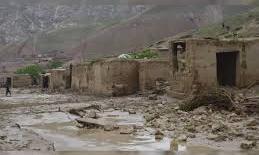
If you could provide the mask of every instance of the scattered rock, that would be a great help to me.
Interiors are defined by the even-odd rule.
[[[207,112],[206,107],[204,106],[202,106],[193,110],[193,114],[197,115],[206,114]]]
[[[86,118],[80,118],[76,119],[77,122],[81,124],[85,127],[90,128],[103,128],[107,125],[114,125],[114,123],[106,121],[102,119],[98,119]]]
[[[255,147],[256,147],[256,142],[254,141],[245,141],[241,143],[240,148],[245,149],[246,150],[251,149]]]
[[[136,114],[136,111],[134,109],[130,109],[128,110],[129,114]]]
[[[226,140],[227,138],[227,137],[223,135],[209,134],[207,137],[208,140],[212,140],[216,142],[221,142]]]
[[[186,142],[187,140],[187,136],[185,135],[181,135],[176,139],[180,142]]]
[[[133,126],[122,126],[118,129],[120,129],[120,134],[131,134],[135,131],[134,130]]]
[[[258,125],[258,122],[254,119],[252,119],[248,121],[247,126],[249,127],[253,127]]]
[[[87,113],[86,117],[96,119],[100,118],[100,116],[95,112],[97,111],[92,110],[88,112]]]
[[[159,97],[155,94],[152,94],[148,96],[148,99],[151,100],[157,100],[158,98]]]
[[[190,135],[189,133],[187,137],[190,138],[196,138],[196,135],[192,133],[190,133]]]
[[[7,137],[4,133],[0,131],[0,140],[5,140]]]
[[[224,131],[228,129],[228,128],[225,124],[221,123],[217,123],[219,124],[213,124],[212,127],[212,133],[224,132]]]

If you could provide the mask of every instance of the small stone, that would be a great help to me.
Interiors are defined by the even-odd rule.
[[[216,142],[220,142],[225,141],[227,137],[222,135],[209,134],[207,137],[208,140],[212,140]]]
[[[161,140],[165,137],[162,135],[155,135],[155,139],[157,140]]]
[[[213,124],[212,127],[212,133],[216,133],[221,132],[228,129],[228,127],[224,124],[218,123],[220,124]]]
[[[256,142],[252,141],[245,141],[241,143],[240,148],[247,150],[251,149],[255,147],[256,147]]]
[[[247,126],[249,127],[253,127],[259,124],[258,123],[255,119],[254,119],[252,119],[248,121]]]
[[[129,114],[136,114],[136,111],[134,109],[130,109],[128,110]]]
[[[134,129],[139,130],[143,129],[144,128],[143,125],[141,125],[135,124],[137,125],[133,125]]]
[[[120,134],[131,134],[135,131],[134,130],[133,126],[121,126],[120,129]]]
[[[96,119],[99,117],[95,111],[89,111],[86,116],[86,117]]]
[[[76,127],[80,128],[84,128],[85,126],[82,124],[77,124]]]
[[[196,135],[191,133],[190,134],[189,133],[187,137],[190,138],[196,138]]]
[[[104,131],[113,131],[115,129],[113,125],[105,125],[104,127]]]
[[[151,100],[157,100],[158,98],[156,94],[152,94],[148,96],[148,99]]]
[[[187,136],[185,135],[181,135],[176,139],[180,142],[186,142],[187,140]]]
[[[162,104],[158,104],[158,106],[157,104],[158,108],[163,108],[165,106]]]

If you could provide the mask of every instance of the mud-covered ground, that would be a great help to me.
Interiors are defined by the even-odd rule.
[[[233,112],[223,111],[214,111],[207,107],[201,107],[191,112],[186,112],[179,110],[179,100],[164,96],[150,95],[132,96],[112,98],[104,98],[89,96],[81,96],[70,94],[45,94],[37,90],[15,90],[12,98],[0,96],[0,150],[8,151],[19,150],[39,150],[43,151],[50,150],[62,150],[63,145],[76,149],[78,148],[74,144],[83,148],[87,147],[95,149],[113,150],[117,147],[124,148],[131,150],[137,149],[138,150],[152,148],[159,150],[169,150],[170,147],[176,151],[185,148],[181,146],[193,146],[224,150],[229,151],[237,151],[247,149],[252,150],[252,154],[258,154],[259,126],[259,114],[250,115],[244,114],[237,114]],[[123,131],[120,129],[111,129],[109,125],[103,129],[82,129],[80,125],[75,120],[79,116],[73,116],[67,112],[72,109],[78,109],[86,107],[91,107],[91,105],[97,105],[102,109],[90,109],[81,114],[84,117],[95,117],[99,119],[111,120],[129,126]],[[140,143],[137,137],[146,136],[147,141]],[[95,137],[94,143],[85,143],[86,139],[91,139]],[[50,129],[60,136],[53,136],[53,132],[46,134]],[[62,139],[69,141],[73,144],[63,143]],[[59,123],[63,128],[56,127]],[[71,138],[65,139],[64,135]],[[110,140],[102,143],[102,140]],[[122,132],[126,132],[126,134],[121,135]],[[103,135],[107,138],[102,139]],[[140,123],[136,125],[135,121]],[[100,143],[97,143],[99,139]]]

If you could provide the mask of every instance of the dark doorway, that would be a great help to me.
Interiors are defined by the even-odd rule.
[[[7,77],[6,80],[6,85],[10,87],[12,86],[12,78],[11,77]]]
[[[237,66],[237,62],[238,52],[226,52],[222,53],[217,53],[216,58],[217,56],[217,74],[218,84],[222,86],[236,86],[236,78]]]
[[[48,87],[49,89],[49,76],[43,76],[43,88],[47,89]]]
[[[186,50],[186,43],[184,42],[174,42],[172,46],[173,49],[172,53],[173,51],[172,56],[173,68],[174,72],[180,71],[179,70],[179,60],[180,60],[182,55]]]

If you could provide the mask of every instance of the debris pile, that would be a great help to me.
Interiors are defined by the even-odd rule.
[[[184,101],[184,103],[180,105],[180,109],[184,111],[191,111],[199,107],[204,106],[210,106],[215,109],[222,110],[226,110],[230,111],[234,109],[234,105],[233,96],[231,93],[226,90],[222,89],[207,89],[200,92],[201,93],[192,96],[188,99]]]

